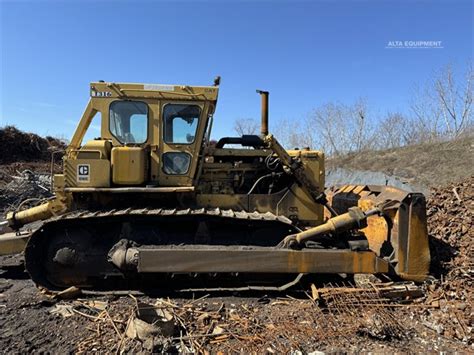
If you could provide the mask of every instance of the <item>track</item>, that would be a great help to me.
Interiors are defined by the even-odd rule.
[[[154,274],[143,275],[121,271],[106,259],[110,250],[120,239],[125,239],[140,246],[148,247],[182,245],[193,245],[197,248],[203,245],[211,245],[216,247],[218,252],[218,246],[234,246],[238,248],[256,246],[275,246],[287,235],[297,230],[288,218],[268,213],[264,213],[214,209],[128,209],[121,210],[95,211],[77,211],[48,220],[33,233],[25,249],[25,266],[36,285],[52,290],[57,290],[73,286],[100,290],[123,289],[141,289],[151,287],[162,287],[169,282],[170,278],[179,279],[184,275]],[[194,283],[208,282],[208,277],[219,278],[219,286],[225,286],[231,279],[230,275],[199,275]],[[248,280],[240,275],[239,281],[243,281],[246,286],[253,275],[246,275]]]

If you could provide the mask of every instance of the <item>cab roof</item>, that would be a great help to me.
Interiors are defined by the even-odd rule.
[[[134,98],[148,98],[165,99],[188,100],[194,100],[217,101],[219,86],[200,86],[178,85],[154,84],[126,83],[106,82],[100,81],[90,83],[90,96],[96,98]]]

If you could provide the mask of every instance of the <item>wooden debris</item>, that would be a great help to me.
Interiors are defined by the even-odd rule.
[[[455,186],[452,190],[456,198],[459,202],[463,202],[462,201],[457,191],[456,187]]]
[[[312,282],[311,286],[312,298],[314,301],[320,300],[318,299],[320,298],[318,290],[314,284]]]
[[[81,289],[78,288],[74,286],[72,286],[55,294],[54,298],[63,299],[71,299],[79,297],[82,293]]]

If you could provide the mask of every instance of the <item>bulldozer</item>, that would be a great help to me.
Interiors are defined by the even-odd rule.
[[[281,290],[296,284],[304,275],[333,274],[374,274],[402,280],[422,281],[427,278],[430,264],[425,199],[421,193],[408,192],[390,186],[352,185],[325,188],[324,152],[307,148],[286,150],[269,131],[268,107],[269,92],[256,90],[261,97],[261,135],[247,135],[210,140],[221,80],[218,76],[211,86],[120,83],[99,81],[90,83],[90,99],[63,156],[63,173],[52,176],[54,196],[35,207],[7,212],[2,224],[11,231],[0,236],[0,255],[24,252],[26,270],[38,286],[55,292],[72,286],[94,290],[127,289],[142,288],[153,283],[163,284],[174,278],[208,289],[214,284],[222,288],[238,284],[251,289],[281,280],[291,280],[275,289]],[[94,117],[101,118],[100,138],[82,142]]]

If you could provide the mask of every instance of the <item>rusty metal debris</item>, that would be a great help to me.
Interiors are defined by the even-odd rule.
[[[428,205],[429,233],[431,237],[432,273],[436,278],[428,288],[427,302],[439,304],[441,311],[425,313],[423,324],[428,328],[434,330],[441,336],[459,340],[467,344],[473,344],[473,313],[474,269],[474,176],[463,181],[441,188],[433,189]]]
[[[43,200],[52,196],[50,174],[46,174],[36,173],[27,169],[22,171],[16,171],[16,175],[8,176],[12,180],[1,188],[0,186],[0,211],[24,209],[35,205],[39,203]]]
[[[134,314],[129,318],[125,332],[128,338],[140,340],[148,351],[160,350],[162,349],[155,349],[162,346],[166,341],[166,337],[170,337],[174,334],[175,324],[172,313],[165,308],[160,307],[161,303],[159,301],[154,305],[142,302],[138,302],[137,301]]]
[[[205,296],[193,300],[149,299],[145,302],[132,296],[121,299],[120,308],[107,304],[99,309],[93,306],[97,301],[74,301],[75,306],[71,308],[77,317],[85,317],[90,323],[91,336],[80,343],[80,350],[92,349],[91,344],[97,343],[97,350],[100,344],[113,342],[104,338],[105,331],[114,342],[112,350],[118,352],[143,350],[157,352],[177,351],[199,353],[210,349],[224,351],[257,351],[268,348],[268,352],[287,352],[298,347],[295,345],[321,341],[330,341],[334,344],[342,344],[355,334],[360,336],[383,340],[408,338],[412,330],[409,322],[403,322],[393,314],[393,310],[409,301],[418,299],[422,288],[411,283],[395,284],[383,283],[367,287],[339,287],[329,284],[319,289],[313,286],[313,297],[297,298],[290,296],[275,299],[271,302],[246,302],[243,298],[234,304]],[[318,292],[319,298],[314,300],[314,290]],[[85,309],[79,310],[77,304]]]

